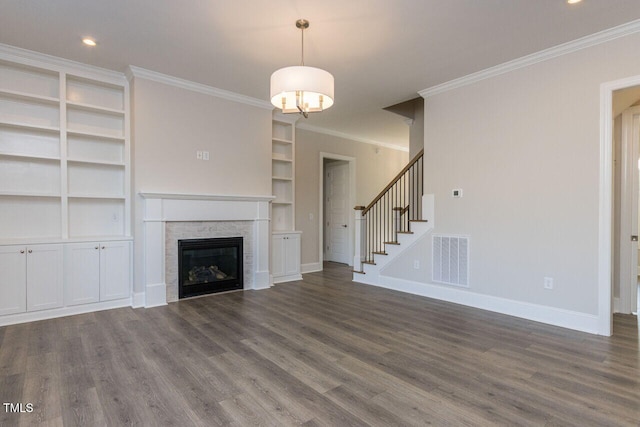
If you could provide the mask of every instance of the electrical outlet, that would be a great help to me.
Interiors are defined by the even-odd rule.
[[[545,277],[544,280],[544,289],[552,290],[554,286],[554,282],[553,278],[549,277]]]
[[[413,268],[416,269],[420,269],[420,264],[419,260],[414,260],[413,264]]]
[[[203,158],[203,152],[201,151],[197,151],[196,154],[196,159],[198,160],[202,160]]]
[[[203,151],[203,160],[208,161],[209,159],[209,152],[207,151]]]

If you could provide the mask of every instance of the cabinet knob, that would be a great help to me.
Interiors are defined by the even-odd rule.
[[[105,247],[106,246],[102,246],[101,250],[102,248],[104,251]]]
[[[99,246],[96,246],[95,249],[98,250],[99,248]]]
[[[23,254],[25,253],[25,250],[20,250],[20,253]]]
[[[32,250],[28,250],[28,253],[32,253]]]

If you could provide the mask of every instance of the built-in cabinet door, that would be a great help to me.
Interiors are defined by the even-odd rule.
[[[5,315],[26,312],[26,248],[23,246],[6,246],[0,248],[0,271],[2,275],[0,279],[0,315]]]
[[[99,243],[66,244],[65,251],[65,305],[74,305],[98,302],[100,299],[100,247]]]
[[[284,267],[284,273],[286,276],[300,274],[300,236],[297,234],[290,234],[292,235],[287,235],[284,241],[285,248]]]
[[[300,270],[300,246],[301,242],[299,233],[293,232],[291,233],[278,233],[272,235],[272,274],[274,283],[277,283],[301,279]]]
[[[110,242],[101,244],[100,249],[100,300],[105,301],[126,298],[130,297],[131,293],[130,264],[131,249],[130,248],[130,242]]]
[[[272,240],[272,276],[275,277],[283,276],[285,273],[285,240],[283,235],[273,235]]]
[[[36,245],[27,247],[26,264],[27,311],[35,311],[47,309],[58,308],[63,306],[63,252],[62,245]]]

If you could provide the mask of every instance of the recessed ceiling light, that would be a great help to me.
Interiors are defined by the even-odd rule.
[[[96,42],[93,38],[89,37],[86,37],[82,39],[82,41],[85,45],[93,47],[96,46],[97,43]]]
[[[567,3],[570,4],[575,4],[580,2],[583,0],[567,0]]]

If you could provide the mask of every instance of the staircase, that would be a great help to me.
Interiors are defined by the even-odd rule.
[[[423,201],[423,151],[420,151],[409,163],[378,195],[368,206],[356,206],[356,239],[353,278],[354,281],[376,285],[379,281],[380,273],[385,266],[431,230],[433,226],[429,221],[432,217],[432,200]]]

